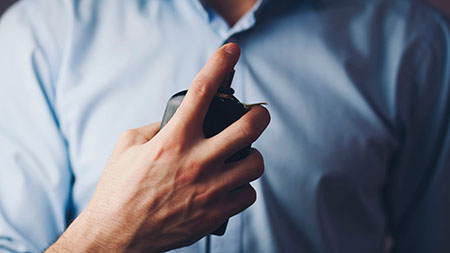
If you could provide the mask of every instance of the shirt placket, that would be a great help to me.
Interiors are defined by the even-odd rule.
[[[196,6],[205,20],[214,32],[219,37],[223,44],[230,42],[235,42],[239,43],[235,35],[250,29],[254,26],[256,20],[255,15],[263,0],[258,0],[255,4],[233,27],[229,27],[226,21],[218,14],[213,10],[203,5],[199,0],[194,0]],[[239,252],[242,250],[243,236],[242,232],[243,220],[242,213],[230,218],[228,223],[225,235],[223,236],[217,236],[211,235],[210,242],[210,252]]]

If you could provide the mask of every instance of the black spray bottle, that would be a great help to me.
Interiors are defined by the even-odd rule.
[[[242,116],[250,109],[249,105],[243,104],[233,95],[234,91],[231,87],[232,80],[234,75],[234,69],[226,77],[222,82],[217,92],[213,98],[204,120],[203,125],[203,132],[206,139],[217,134],[239,119]],[[182,101],[188,90],[184,90],[173,95],[168,101],[161,125],[162,129],[172,117]],[[250,146],[247,146],[236,153],[226,160],[226,163],[240,160],[246,157],[250,151]],[[223,224],[215,231],[211,234],[218,235],[224,235],[228,221]]]

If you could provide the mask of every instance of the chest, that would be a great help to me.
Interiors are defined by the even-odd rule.
[[[237,98],[246,103],[267,102],[272,120],[267,130],[254,145],[264,154],[266,167],[265,180],[281,198],[288,202],[305,194],[304,187],[327,175],[333,175],[341,183],[351,182],[355,188],[376,192],[383,182],[386,170],[386,164],[395,145],[395,141],[377,107],[367,98],[362,90],[376,90],[376,82],[355,82],[345,63],[324,44],[285,35],[284,39],[296,42],[288,49],[282,48],[276,53],[270,50],[283,43],[283,37],[277,37],[276,41],[270,38],[241,42],[242,56],[236,67],[236,74],[233,84]],[[113,54],[108,48],[91,45],[91,54],[71,61],[59,88],[57,108],[62,131],[67,139],[72,167],[76,179],[74,187],[74,200],[80,208],[87,204],[119,135],[126,130],[161,120],[167,99],[176,92],[188,88],[195,75],[201,68],[209,56],[222,43],[212,38],[201,43],[190,39],[184,44],[178,44],[170,40],[161,40],[145,45],[128,38],[117,39],[110,42],[117,45]],[[290,195],[282,194],[287,190],[294,194]]]

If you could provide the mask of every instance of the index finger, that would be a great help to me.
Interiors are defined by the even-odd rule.
[[[251,106],[251,109],[238,120],[213,137],[209,138],[204,142],[205,150],[209,150],[209,156],[224,161],[243,148],[251,144],[261,135],[268,125],[270,121],[270,115],[268,110],[264,107],[259,105]]]
[[[213,97],[217,91],[222,81],[238,61],[240,53],[240,49],[238,45],[234,43],[228,43],[217,50],[210,58],[206,64],[194,79],[184,99],[174,116],[174,118],[178,118],[188,125],[201,129],[203,121]]]

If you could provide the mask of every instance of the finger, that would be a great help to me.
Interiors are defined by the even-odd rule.
[[[225,201],[223,201],[224,205],[221,206],[229,218],[243,211],[250,206],[256,201],[256,192],[250,184],[245,185],[240,187],[232,191],[225,197]]]
[[[269,124],[270,120],[270,115],[267,109],[262,106],[258,105],[253,107],[238,120],[218,134],[205,140],[206,150],[210,150],[210,156],[224,161],[238,151],[254,142],[259,137]]]
[[[157,122],[152,124],[137,128],[128,130],[121,134],[121,135],[115,149],[120,152],[132,146],[137,145],[143,144],[147,142],[151,139],[158,133],[161,122]]]
[[[194,79],[182,103],[173,117],[180,120],[186,124],[201,129],[202,123],[213,97],[217,91],[222,81],[237,62],[239,58],[240,50],[237,44],[233,43],[228,43],[216,51],[210,58],[206,64]]]
[[[256,201],[256,192],[250,184],[247,184],[243,186],[238,188],[227,194],[224,198],[220,198],[215,207],[216,211],[214,212],[210,212],[214,226],[210,229],[210,233],[217,230],[227,219],[243,211],[250,206]]]
[[[215,178],[220,178],[220,180],[215,182],[216,186],[221,191],[228,192],[247,184],[261,177],[264,172],[264,162],[263,157],[259,151],[253,148],[252,148],[249,155],[245,159],[235,162],[227,164],[222,170],[217,172],[219,175]]]
[[[141,136],[142,136],[143,143],[147,142],[153,138],[159,131],[161,123],[161,121],[150,124],[135,129],[138,135]]]

